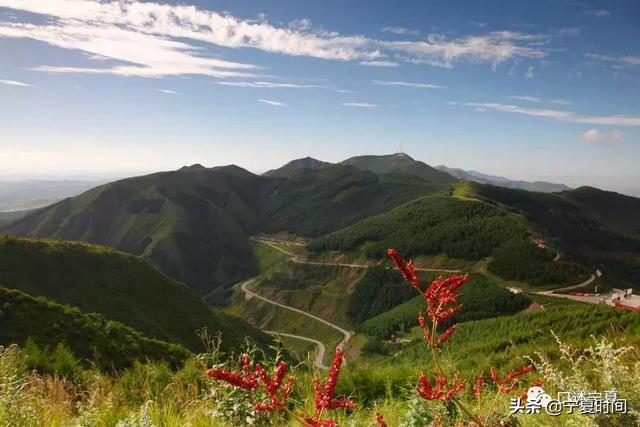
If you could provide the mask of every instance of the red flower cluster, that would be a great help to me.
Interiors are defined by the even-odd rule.
[[[502,379],[499,374],[496,368],[491,367],[491,377],[493,382],[499,387],[499,391],[504,394],[512,392],[516,388],[518,384],[517,378],[526,374],[533,371],[534,368],[533,365],[526,365],[510,372]]]
[[[241,355],[242,367],[242,374],[216,368],[208,369],[207,374],[210,378],[226,382],[234,386],[247,390],[252,390],[258,387],[258,383],[257,378],[250,369],[250,357],[246,354]]]
[[[417,274],[413,261],[411,259],[407,264],[396,249],[390,248],[387,252],[389,256],[401,273],[404,279],[409,283],[415,288],[419,290],[420,288],[420,281]]]
[[[321,420],[322,412],[326,409],[332,410],[339,409],[354,409],[358,405],[352,400],[345,398],[336,399],[334,396],[335,390],[343,359],[344,350],[337,348],[332,361],[332,365],[327,378],[323,387],[319,379],[315,377],[313,381],[314,390],[315,408],[316,410],[315,417],[304,417],[309,426],[318,427],[325,427],[338,426],[334,419]]]
[[[482,372],[477,378],[473,386],[473,393],[475,398],[479,401],[480,401],[483,389],[484,389],[485,382],[484,375]]]
[[[376,413],[375,415],[376,423],[378,427],[388,427],[386,422],[382,414],[380,413]]]
[[[269,403],[257,403],[254,407],[256,411],[261,411],[270,412],[284,410],[286,402],[293,389],[293,383],[296,377],[290,376],[288,377],[281,393],[279,393],[282,384],[287,371],[287,362],[281,361],[276,367],[272,378],[268,375],[266,371],[260,364],[256,364],[252,372],[250,365],[250,357],[244,353],[241,357],[242,365],[242,373],[240,374],[231,371],[214,368],[208,370],[207,374],[210,378],[223,381],[240,388],[247,390],[253,390],[257,388],[259,384],[258,380],[262,381],[266,393],[269,399]]]
[[[429,316],[434,322],[441,322],[450,318],[462,308],[461,304],[453,306],[458,300],[459,295],[455,293],[463,284],[469,280],[469,275],[456,275],[450,276],[444,279],[439,278],[434,280],[429,286],[426,291],[425,296],[428,304]]]
[[[449,400],[461,392],[465,387],[465,382],[460,379],[456,372],[455,377],[450,385],[448,378],[443,376],[436,376],[435,381],[435,388],[425,374],[421,372],[417,389],[419,395],[426,400],[436,400],[447,401]]]
[[[445,321],[449,319],[462,308],[462,304],[452,305],[458,302],[459,295],[455,293],[463,284],[469,280],[469,275],[454,275],[443,279],[439,278],[433,281],[424,292],[420,288],[420,280],[417,274],[413,261],[405,262],[396,249],[390,248],[387,252],[389,256],[401,273],[404,279],[424,296],[427,307],[428,315],[433,323]],[[431,337],[423,315],[419,312],[418,317],[418,322],[423,332],[424,339],[430,347],[435,348],[442,346],[457,329],[456,325],[452,326],[447,329],[438,337]]]
[[[263,383],[266,392],[269,398],[269,403],[259,403],[255,405],[255,410],[270,412],[283,410],[286,402],[290,394],[291,394],[295,377],[289,376],[283,389],[281,396],[277,396],[287,370],[286,362],[282,361],[275,367],[273,378],[270,378],[264,369],[260,364],[256,364],[255,371],[258,376]]]

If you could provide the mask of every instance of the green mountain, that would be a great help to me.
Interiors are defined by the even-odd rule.
[[[455,177],[462,180],[470,181],[517,189],[521,189],[529,191],[544,192],[558,192],[571,190],[568,186],[544,181],[538,181],[530,182],[519,180],[513,180],[503,177],[484,174],[473,170],[466,170],[455,168],[450,168],[441,164],[435,168],[441,171],[446,172]]]
[[[95,313],[85,314],[77,308],[52,302],[43,297],[36,298],[18,290],[11,290],[0,286],[0,345],[6,346],[12,344],[24,345],[29,338],[40,347],[52,349],[62,342],[78,357],[97,363],[99,367],[120,369],[130,366],[135,360],[167,361],[176,366],[188,356],[189,352],[182,346],[148,338],[131,328]]]
[[[617,287],[626,286],[640,288],[640,214],[640,199],[611,192],[585,187],[562,193],[546,194],[507,189],[484,185],[475,184],[467,187],[468,197],[476,197],[491,203],[498,204],[523,216],[538,229],[554,239],[562,250],[586,263],[597,266],[605,275],[606,280]]]
[[[340,163],[344,165],[351,165],[363,170],[365,170],[380,174],[400,174],[416,176],[431,184],[449,184],[455,182],[456,178],[445,172],[436,169],[420,161],[415,160],[406,154],[402,153],[397,153],[392,155],[371,155],[352,157]]]
[[[318,160],[311,157],[304,157],[306,158],[296,159],[291,161],[279,168],[267,171],[262,175],[269,176],[275,176],[288,177],[297,171],[301,169],[317,170],[329,168],[334,164]]]
[[[410,176],[394,175],[379,175],[371,172],[363,171],[351,166],[336,165],[322,170],[298,170],[286,179],[280,179],[263,204],[261,211],[262,219],[256,230],[266,232],[288,231],[305,236],[318,236],[347,226],[369,216],[378,214],[422,195],[441,189]]]
[[[434,194],[417,199],[384,213],[364,220],[356,224],[314,240],[310,246],[313,251],[337,250],[348,251],[358,249],[371,258],[383,259],[388,247],[394,247],[407,256],[415,256],[427,254],[445,254],[450,257],[475,260],[492,255],[494,248],[514,239],[522,240],[528,237],[531,232],[523,219],[499,207],[476,200],[467,200],[440,194]]]
[[[240,319],[212,311],[194,291],[162,274],[137,257],[103,247],[73,242],[0,237],[0,283],[8,288],[17,289],[34,296],[41,296],[60,304],[72,305],[87,313],[99,313],[109,320],[118,321],[150,337],[169,342],[178,343],[194,351],[201,350],[202,345],[196,331],[205,327],[214,335],[218,331],[222,333],[224,349],[236,348],[242,344],[246,335],[263,345],[270,342],[269,338]]]
[[[436,189],[413,177],[383,176],[346,166],[335,166],[317,171],[305,169],[296,171],[290,178],[258,176],[235,166],[206,169],[198,164],[172,172],[159,173],[119,181],[98,187],[83,194],[37,211],[1,229],[0,233],[26,237],[43,237],[82,241],[108,246],[140,256],[169,276],[187,284],[201,294],[206,294],[217,287],[234,283],[257,273],[248,238],[251,234],[263,231],[289,231],[304,235],[315,236],[344,227],[364,218],[381,212]]]

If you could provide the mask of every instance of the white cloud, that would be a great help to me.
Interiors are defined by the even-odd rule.
[[[420,31],[408,29],[404,27],[398,26],[395,26],[391,27],[384,27],[381,31],[386,32],[392,33],[398,35],[420,35]]]
[[[597,54],[590,53],[586,53],[585,57],[592,59],[597,60],[608,62],[615,63],[619,65],[630,66],[640,66],[640,56],[624,55],[626,56],[616,56]]]
[[[323,89],[328,87],[321,85],[300,84],[286,83],[274,82],[258,81],[254,82],[242,81],[220,81],[216,83],[221,85],[238,87],[249,88],[281,88],[304,89],[319,88]]]
[[[534,67],[532,66],[530,66],[525,73],[525,77],[529,79],[532,79],[534,76]]]
[[[595,128],[593,128],[584,132],[582,136],[584,140],[591,142],[617,142],[622,138],[623,134],[620,130],[613,130],[609,132],[602,132]]]
[[[543,101],[541,98],[532,96],[510,96],[511,99],[513,99],[530,102],[537,103],[542,103]]]
[[[587,10],[586,9],[585,14],[596,17],[603,17],[610,16],[611,12],[607,10],[603,9],[595,9],[593,10]]]
[[[373,103],[359,102],[349,101],[351,102],[345,102],[341,104],[344,106],[350,107],[369,108],[374,108],[378,107],[378,105]]]
[[[4,80],[0,79],[0,84],[9,85],[9,86],[28,87],[33,87],[33,85],[18,81],[12,80]]]
[[[534,103],[547,103],[557,105],[572,105],[572,102],[562,99],[544,99],[540,97],[535,96],[531,96],[525,95],[527,96],[509,96],[509,98],[521,101],[524,101]]]
[[[499,31],[453,39],[431,33],[424,41],[404,40],[385,41],[358,35],[346,35],[323,30],[314,30],[308,20],[302,19],[280,27],[270,23],[263,17],[257,20],[241,19],[227,13],[207,10],[195,6],[162,4],[151,1],[113,0],[0,0],[0,7],[43,15],[49,19],[38,19],[37,23],[0,21],[0,38],[30,38],[64,49],[79,50],[88,53],[93,61],[103,60],[97,65],[75,67],[43,65],[38,70],[52,72],[108,73],[126,76],[157,77],[189,74],[204,75],[218,78],[239,77],[254,77],[258,66],[228,61],[208,54],[208,45],[230,48],[248,48],[294,56],[304,56],[329,60],[358,62],[363,65],[383,67],[397,67],[400,61],[446,67],[452,67],[456,62],[486,63],[496,66],[506,61],[522,58],[543,58],[548,54],[539,47],[557,36],[568,35],[569,31],[558,31],[546,34],[528,34],[511,31]],[[402,35],[411,35],[415,31],[399,27],[390,27],[386,30]]]
[[[166,89],[157,89],[157,91],[167,94],[170,94],[175,95],[179,93],[177,92],[172,90]]]
[[[392,81],[372,80],[371,83],[376,85],[389,86],[399,86],[416,88],[439,89],[443,89],[446,87],[433,84],[398,81]]]
[[[557,105],[572,105],[572,102],[570,101],[565,100],[561,99],[551,99],[547,101],[549,102],[549,103]]]
[[[198,51],[193,46],[161,37],[129,30],[110,24],[103,24],[61,21],[56,24],[42,25],[15,23],[0,23],[0,37],[19,38],[29,38],[41,41],[60,48],[78,50],[117,61],[119,64],[110,64],[100,59],[100,67],[41,66],[35,69],[39,71],[67,73],[104,73],[126,76],[159,77],[171,75],[198,74],[221,78],[251,76],[246,70],[256,70],[257,66],[232,62],[198,55]]]
[[[547,54],[535,46],[528,46],[526,42],[545,39],[549,36],[537,35],[531,35],[515,32],[503,31],[501,32],[493,32],[486,35],[470,36],[459,39],[449,40],[443,36],[430,34],[425,41],[394,41],[380,42],[381,46],[393,51],[397,51],[409,56],[405,60],[415,63],[421,63],[450,68],[455,62],[463,60],[474,63],[488,63],[496,66],[510,59],[519,58],[543,58]]]
[[[272,106],[281,107],[286,105],[285,103],[277,101],[262,99],[258,99],[259,102],[267,104]]]
[[[618,115],[606,116],[581,116],[571,111],[536,108],[529,108],[516,105],[497,103],[483,103],[469,102],[463,103],[449,102],[450,105],[462,105],[475,108],[481,108],[503,112],[521,114],[532,116],[550,118],[566,122],[608,126],[617,126],[640,127],[640,116],[622,116]]]
[[[399,66],[399,63],[393,61],[383,60],[376,60],[374,61],[362,61],[361,60],[360,65],[368,66],[381,67],[395,67]]]
[[[231,15],[201,9],[194,6],[161,4],[153,2],[142,2],[127,0],[100,2],[88,0],[0,0],[0,7],[4,7],[57,17],[66,28],[73,22],[89,25],[113,25],[146,34],[167,37],[192,39],[220,46],[235,48],[255,48],[271,52],[297,56],[299,55],[334,60],[344,60],[373,59],[379,56],[379,52],[369,46],[371,41],[361,36],[343,36],[333,33],[312,33],[303,29],[279,28],[261,20],[255,21],[242,20]]]

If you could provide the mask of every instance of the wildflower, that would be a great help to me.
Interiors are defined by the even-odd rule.
[[[407,264],[396,249],[391,248],[387,250],[388,255],[395,264],[401,273],[404,279],[411,284],[414,288],[419,289],[420,287],[420,281],[417,274],[413,261],[411,259]]]
[[[383,415],[380,413],[376,413],[375,415],[376,423],[378,427],[388,427],[386,422],[384,419]]]
[[[234,386],[247,390],[253,390],[258,387],[257,379],[250,369],[250,360],[248,355],[244,354],[241,356],[242,366],[242,373],[241,375],[237,373],[217,368],[208,369],[207,374],[210,378],[226,382]]]
[[[473,393],[475,397],[478,401],[480,401],[485,382],[483,373],[481,373],[477,378],[474,384],[473,389]]]
[[[338,378],[343,360],[344,351],[340,348],[337,348],[333,358],[331,367],[323,388],[320,379],[314,378],[313,382],[315,406],[316,413],[315,417],[307,416],[304,419],[309,426],[316,427],[330,427],[337,426],[337,422],[332,419],[321,420],[322,414],[325,409],[333,410],[338,409],[355,409],[357,406],[356,402],[346,398],[340,398],[336,399],[334,396]]]
[[[435,400],[448,401],[461,392],[465,386],[465,382],[460,379],[457,373],[455,375],[452,383],[450,385],[448,378],[443,376],[435,376],[435,388],[425,374],[421,373],[419,378],[418,389],[418,394],[426,400]]]
[[[436,346],[442,346],[448,339],[457,329],[457,324],[453,326],[449,327],[438,339]]]
[[[469,280],[469,275],[456,275],[450,276],[444,279],[436,279],[429,285],[426,291],[425,296],[428,306],[429,315],[433,322],[441,322],[449,319],[462,308],[461,304],[456,306],[448,307],[458,301],[459,295],[455,293],[463,284]]]
[[[496,368],[491,367],[491,377],[493,382],[499,387],[499,391],[504,394],[512,392],[516,388],[518,384],[517,378],[526,374],[530,372],[534,369],[533,365],[526,365],[522,367],[512,371],[507,374],[502,380]]]
[[[241,357],[242,365],[241,374],[226,370],[214,368],[208,370],[207,374],[210,378],[226,382],[234,386],[247,390],[255,390],[259,384],[259,380],[264,384],[264,388],[269,400],[268,403],[262,402],[255,404],[254,409],[258,411],[271,412],[283,410],[287,400],[293,389],[293,384],[296,378],[290,375],[280,393],[280,389],[287,371],[287,366],[286,362],[282,361],[278,363],[274,370],[273,377],[269,377],[266,371],[259,363],[255,365],[253,371],[251,369],[249,356],[244,353]]]
[[[257,403],[254,408],[258,411],[271,412],[278,411],[284,409],[287,400],[292,391],[295,377],[291,376],[288,377],[280,397],[278,393],[287,370],[287,366],[286,362],[282,361],[276,366],[273,378],[269,378],[269,377],[264,369],[260,364],[256,364],[255,371],[258,376],[263,383],[266,392],[269,399],[269,403]]]

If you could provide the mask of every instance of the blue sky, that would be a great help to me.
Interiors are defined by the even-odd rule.
[[[432,165],[442,164],[520,179],[558,181],[574,186],[586,184],[640,196],[640,2],[636,0],[604,1],[403,1],[212,1],[154,2],[67,0],[0,0],[0,176],[43,176],[112,175],[170,169],[197,162],[209,166],[234,163],[258,173],[306,155],[335,162],[354,155],[405,152]]]

